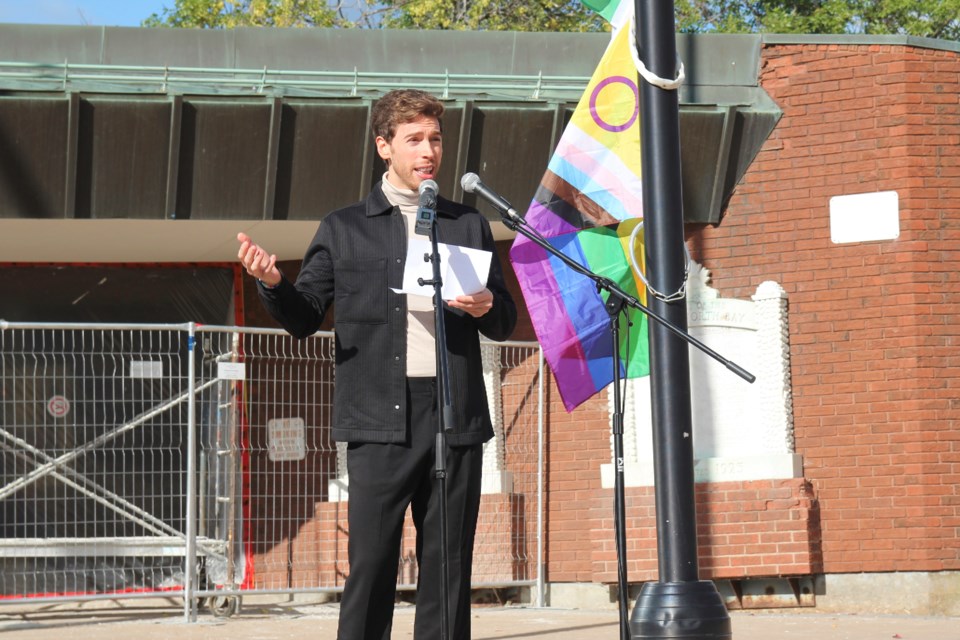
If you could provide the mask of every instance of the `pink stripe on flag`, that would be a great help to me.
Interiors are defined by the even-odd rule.
[[[641,193],[629,184],[622,174],[608,168],[608,163],[619,162],[619,158],[605,147],[602,147],[603,157],[601,163],[598,159],[598,152],[578,146],[573,140],[573,136],[564,136],[561,140],[557,150],[556,155],[579,170],[597,184],[602,187],[620,202],[624,211],[628,212],[633,216],[639,216],[643,210]],[[641,178],[631,172],[628,179],[634,182],[634,186],[639,188]],[[622,163],[619,168],[626,170]]]

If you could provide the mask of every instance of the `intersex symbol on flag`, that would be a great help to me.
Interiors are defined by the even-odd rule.
[[[631,265],[643,265],[643,234],[635,232],[642,216],[639,89],[636,69],[630,50],[629,28],[617,28],[561,138],[525,217],[528,224],[549,240],[552,245],[596,273],[614,280],[626,291],[645,303],[645,290]],[[564,405],[569,412],[613,381],[613,349],[610,317],[605,307],[606,294],[598,291],[593,280],[577,273],[529,239],[518,235],[509,253],[545,358],[553,373]],[[626,377],[649,375],[646,316],[637,313],[623,335],[619,349]],[[618,5],[595,0],[587,5],[604,4],[602,13],[621,21],[630,19],[632,11]]]

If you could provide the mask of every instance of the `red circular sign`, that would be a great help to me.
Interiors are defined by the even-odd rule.
[[[47,403],[47,411],[53,418],[63,418],[70,412],[70,402],[65,396],[59,395],[55,395],[50,398]]]

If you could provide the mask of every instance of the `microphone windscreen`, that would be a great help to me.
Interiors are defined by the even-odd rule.
[[[421,182],[418,189],[419,193],[419,206],[431,209],[436,207],[438,192],[438,185],[433,179],[426,179]]]
[[[467,173],[463,175],[461,182],[461,186],[464,191],[468,193],[473,193],[476,187],[480,180],[478,175],[475,173]]]

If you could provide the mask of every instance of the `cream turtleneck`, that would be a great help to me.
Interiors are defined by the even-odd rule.
[[[433,301],[431,296],[407,295],[407,341],[406,368],[408,377],[436,377],[435,324]],[[382,191],[390,204],[399,208],[404,219],[408,239],[414,235],[416,213],[419,203],[419,195],[417,191],[398,188],[389,182],[385,173],[382,180]]]

